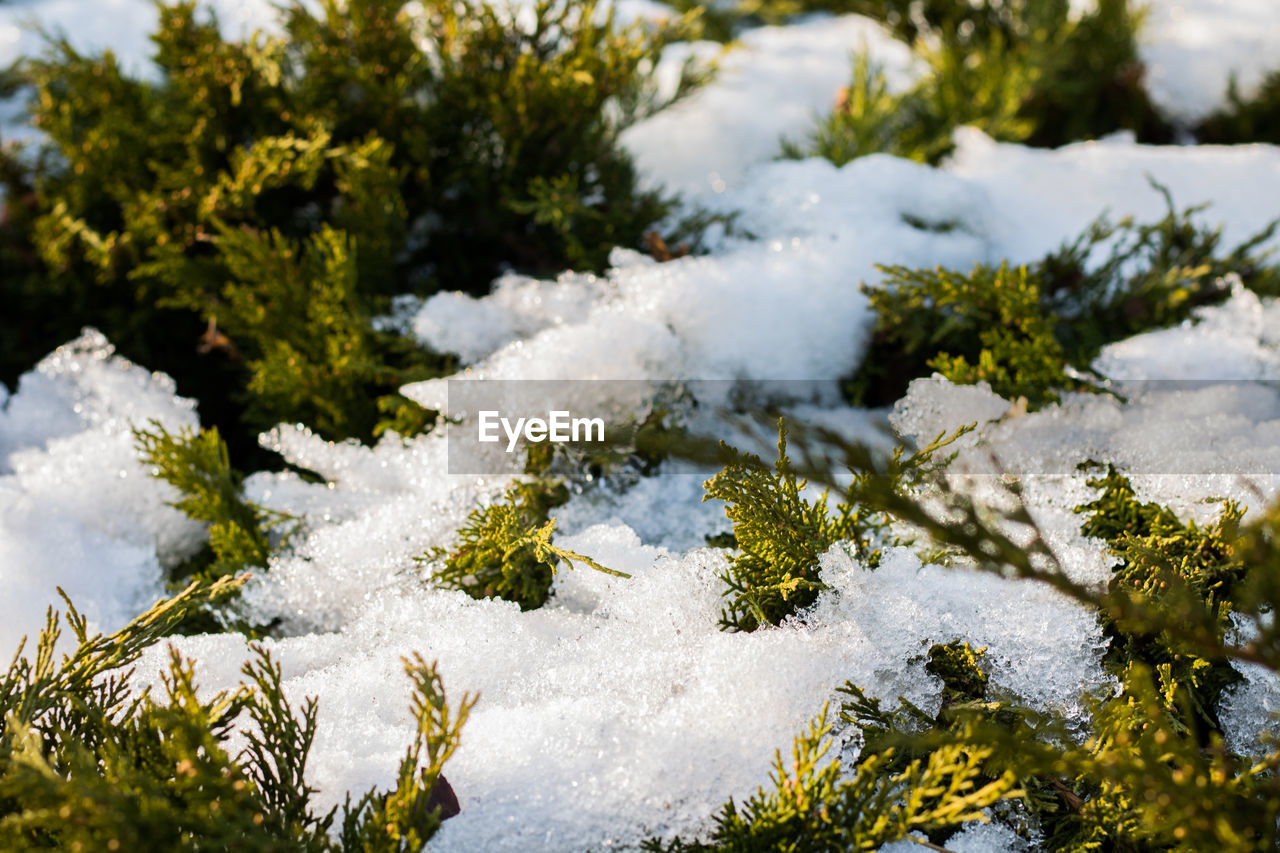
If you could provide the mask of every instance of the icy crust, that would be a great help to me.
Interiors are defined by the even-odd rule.
[[[1227,148],[1166,148],[1118,141],[1074,145],[1051,151],[999,144],[974,129],[959,131],[954,163],[940,170],[877,154],[838,168],[823,160],[767,163],[752,167],[739,188],[716,198],[715,208],[741,212],[738,227],[760,239],[725,238],[715,254],[655,264],[628,253],[615,253],[615,267],[602,277],[568,273],[553,282],[509,277],[482,299],[446,291],[427,300],[411,323],[421,342],[438,350],[458,352],[473,368],[466,377],[496,379],[742,378],[763,379],[835,379],[849,374],[860,360],[873,318],[858,283],[879,283],[877,264],[966,268],[977,261],[1029,263],[1075,238],[1103,211],[1151,222],[1165,215],[1164,197],[1150,185],[1148,176],[1168,187],[1179,207],[1208,203],[1201,220],[1222,223],[1227,244],[1243,241],[1264,228],[1275,214],[1274,199],[1280,196],[1280,149],[1270,146]],[[430,406],[445,398],[437,383],[409,386],[404,393]]]
[[[839,169],[822,160],[773,163],[756,167],[741,191],[725,196],[724,208],[743,210],[743,226],[760,240],[729,239],[716,254],[656,264],[618,253],[621,264],[600,277],[568,273],[552,283],[506,278],[491,295],[479,298],[443,292],[426,301],[413,324],[420,341],[434,348],[458,352],[474,366],[467,377],[494,379],[837,379],[854,369],[865,347],[871,316],[858,282],[877,278],[875,263],[967,265],[990,254],[981,233],[983,192],[937,170],[878,155]],[[929,214],[972,222],[942,235],[915,227],[907,219]],[[430,385],[407,386],[405,393],[425,401]]]
[[[192,402],[176,396],[170,378],[150,373],[118,356],[100,333],[87,329],[79,339],[60,347],[20,380],[16,393],[0,401],[0,587],[0,648],[8,656],[22,636],[39,632],[47,604],[63,605],[55,590],[60,585],[89,618],[92,629],[117,629],[163,593],[160,565],[187,553],[202,540],[203,529],[166,504],[175,497],[167,485],[153,478],[134,452],[132,430],[155,420],[171,430],[197,425]]]
[[[938,705],[937,685],[922,669],[929,645],[962,637],[988,647],[994,682],[1076,717],[1078,689],[1102,682],[1096,660],[1102,641],[1092,616],[1038,588],[924,566],[907,550],[894,551],[871,573],[837,549],[823,557],[831,587],[804,624],[736,636],[717,630],[724,552],[702,548],[680,555],[642,545],[633,531],[622,525],[597,525],[560,542],[634,575],[627,581],[580,570],[559,575],[552,606],[522,614],[513,603],[477,601],[407,580],[369,589],[334,633],[293,637],[267,644],[283,663],[289,697],[319,696],[320,727],[308,778],[321,789],[321,805],[339,801],[346,790],[386,783],[410,732],[398,658],[412,649],[439,661],[449,689],[482,694],[448,774],[465,807],[431,844],[438,851],[597,850],[607,841],[623,846],[651,834],[696,833],[727,795],[747,796],[767,777],[773,747],[786,747],[799,727],[833,696],[833,688],[848,678],[888,701],[904,695],[926,708]],[[234,682],[235,663],[246,654],[240,637],[178,639],[177,646],[197,659],[202,683],[210,691]],[[138,671],[159,672],[164,650],[154,649]],[[398,545],[365,535],[365,548],[394,553]],[[272,570],[272,583],[297,583]]]

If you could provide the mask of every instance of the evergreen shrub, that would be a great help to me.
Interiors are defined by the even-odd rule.
[[[214,17],[185,1],[160,7],[152,76],[130,77],[111,53],[86,57],[62,39],[52,39],[47,55],[20,68],[30,89],[32,122],[49,140],[36,152],[5,152],[0,170],[8,197],[0,228],[0,286],[7,301],[24,307],[0,317],[0,379],[11,381],[56,342],[94,324],[129,357],[170,374],[232,444],[233,458],[252,446],[257,431],[283,421],[307,423],[327,437],[370,439],[387,420],[403,427],[425,423],[395,391],[402,384],[448,371],[452,363],[372,324],[394,295],[454,288],[482,294],[496,274],[511,268],[534,274],[602,267],[613,245],[635,246],[673,208],[670,196],[640,186],[631,159],[617,142],[622,128],[662,106],[650,74],[664,43],[692,31],[694,15],[658,30],[641,23],[623,26],[591,0],[538,0],[526,21],[483,0],[290,3],[281,9],[281,35],[225,40]],[[677,98],[702,78],[691,65],[678,86]]]
[[[952,151],[952,131],[963,125],[974,125],[997,140],[1051,147],[1127,129],[1144,142],[1172,142],[1172,128],[1160,117],[1146,93],[1136,39],[1142,16],[1125,0],[1101,0],[1095,7],[1073,15],[1068,0],[929,0],[841,0],[839,10],[866,14],[881,21],[922,55],[928,70],[918,83],[901,93],[890,93],[885,76],[864,54],[855,63],[852,78],[829,117],[819,123],[807,141],[783,143],[787,157],[821,156],[841,165],[859,156],[881,152],[935,164]]]
[[[110,636],[88,634],[86,619],[68,602],[67,621],[74,636],[69,653],[57,660],[61,627],[52,609],[31,658],[20,648],[0,682],[0,846],[7,850],[112,851],[124,850],[379,851],[414,853],[438,830],[442,814],[430,799],[475,700],[468,695],[450,709],[436,668],[416,656],[404,662],[411,684],[416,733],[400,764],[394,788],[371,792],[326,813],[316,813],[304,774],[316,731],[317,703],[310,698],[297,708],[283,695],[281,669],[260,646],[242,670],[245,680],[239,689],[200,699],[193,666],[172,649],[161,698],[130,689],[131,667],[146,648],[234,590],[244,580],[226,577],[213,581],[196,581],[172,598],[162,601]],[[238,717],[246,744],[232,754],[229,741]]]
[[[849,682],[836,691],[847,697],[834,724],[826,708],[795,740],[791,762],[777,756],[773,781],[741,805],[729,800],[715,816],[707,841],[650,839],[645,849],[670,853],[861,850],[904,838],[940,850],[965,821],[995,821],[1030,843],[1049,850],[1271,851],[1280,843],[1280,750],[1273,741],[1264,755],[1239,755],[1227,747],[1218,723],[1224,688],[1238,678],[1232,664],[1246,662],[1280,673],[1280,627],[1273,616],[1280,606],[1280,526],[1277,505],[1246,526],[1240,508],[1227,503],[1218,521],[1204,527],[1182,522],[1166,506],[1138,501],[1128,480],[1113,468],[1089,483],[1102,494],[1077,510],[1085,516],[1082,532],[1103,539],[1118,558],[1110,583],[1100,588],[1070,579],[1021,501],[1016,481],[1008,481],[1010,502],[998,511],[951,487],[943,470],[926,471],[928,498],[892,486],[885,461],[864,447],[845,443],[842,466],[814,463],[802,472],[871,511],[880,512],[943,548],[946,561],[1020,582],[1046,584],[1097,613],[1109,638],[1104,660],[1115,686],[1082,693],[1083,720],[1055,708],[1037,708],[993,683],[981,650],[960,639],[931,646],[923,669],[940,680],[941,700],[936,714],[900,698],[894,710]],[[835,473],[845,465],[862,475],[846,486]]]
[[[1090,365],[1105,345],[1147,331],[1176,325],[1191,317],[1195,309],[1225,301],[1237,285],[1266,296],[1280,293],[1280,270],[1261,247],[1277,232],[1278,220],[1234,248],[1223,247],[1222,231],[1198,223],[1203,206],[1177,210],[1168,191],[1156,185],[1168,205],[1164,218],[1141,225],[1128,216],[1112,223],[1104,214],[1078,237],[1032,265],[1019,267],[976,265],[972,272],[884,267],[885,281],[876,287],[863,286],[877,315],[871,343],[863,362],[845,386],[851,401],[882,406],[900,399],[911,379],[937,372],[956,383],[988,382],[995,392],[1010,399],[1025,397],[1033,408],[1059,400],[1060,391],[1088,389]]]

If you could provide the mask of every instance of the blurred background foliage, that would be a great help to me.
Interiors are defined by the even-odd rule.
[[[180,393],[198,398],[205,422],[219,426],[241,464],[254,455],[256,431],[282,421],[303,422],[330,438],[371,439],[388,412],[399,425],[430,420],[402,411],[409,401],[393,396],[400,384],[453,370],[452,361],[372,324],[396,294],[456,289],[480,294],[505,269],[548,276],[566,268],[601,269],[613,245],[640,246],[646,233],[672,210],[674,198],[640,186],[631,158],[616,141],[624,126],[662,107],[651,72],[665,43],[696,34],[696,14],[663,25],[622,25],[593,2],[538,0],[527,23],[484,1],[416,3],[413,15],[402,0],[325,1],[315,13],[297,2],[281,9],[282,36],[226,41],[212,15],[187,2],[160,6],[153,80],[129,77],[113,55],[83,56],[67,40],[51,37],[47,54],[9,71],[4,85],[31,91],[31,120],[48,141],[37,151],[6,150],[0,168],[8,199],[0,229],[0,283],[9,306],[0,327],[0,378],[10,383],[56,343],[94,324],[127,356],[176,378]],[[689,65],[672,97],[686,94],[704,75]]]

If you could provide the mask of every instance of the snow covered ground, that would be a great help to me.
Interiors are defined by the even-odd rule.
[[[656,476],[618,494],[587,490],[562,509],[560,544],[634,576],[629,581],[580,570],[559,573],[552,603],[537,612],[429,588],[412,557],[450,538],[474,503],[501,492],[501,479],[448,474],[444,433],[367,447],[329,443],[285,425],[263,439],[293,464],[321,473],[328,484],[309,484],[292,474],[257,474],[248,482],[252,499],[305,517],[306,535],[245,593],[254,617],[283,620],[288,637],[266,643],[283,666],[290,697],[319,697],[319,733],[308,772],[325,805],[389,779],[412,733],[399,657],[413,650],[438,661],[448,690],[482,695],[447,772],[464,806],[430,845],[440,851],[560,851],[618,847],[649,835],[697,831],[729,794],[741,799],[767,778],[771,759],[847,678],[880,696],[936,706],[938,686],[919,661],[930,644],[960,638],[988,647],[995,683],[1074,716],[1080,690],[1107,680],[1097,660],[1104,641],[1093,616],[1043,588],[925,565],[903,548],[870,573],[837,547],[824,557],[825,591],[806,624],[731,636],[717,630],[723,553],[695,543],[728,527],[693,476]],[[905,81],[911,58],[866,19],[847,18],[755,31],[725,60],[726,75],[676,110],[630,130],[627,138],[648,175],[740,217],[756,241],[726,236],[711,255],[660,264],[620,251],[609,274],[538,281],[509,276],[485,299],[441,293],[417,309],[411,324],[423,341],[461,354],[469,377],[512,379],[803,379],[834,383],[862,358],[872,318],[858,282],[878,280],[875,263],[966,267],[977,261],[1030,261],[1075,235],[1103,210],[1154,219],[1164,208],[1147,175],[1168,186],[1180,206],[1210,202],[1201,219],[1225,225],[1227,241],[1240,241],[1280,214],[1280,148],[1147,148],[1118,139],[1046,151],[996,143],[971,129],[959,132],[955,157],[941,170],[875,155],[838,169],[824,161],[770,162],[780,134],[801,135],[848,75],[848,52],[866,45]],[[1028,499],[1049,540],[1077,578],[1104,578],[1109,565],[1069,509],[1090,496],[1073,464],[1091,456],[1130,466],[1142,495],[1203,518],[1224,495],[1258,508],[1280,490],[1280,395],[1244,380],[1280,378],[1280,306],[1242,292],[1185,327],[1148,334],[1107,348],[1096,366],[1115,378],[1200,378],[1193,390],[1158,386],[1128,403],[1088,396],[1026,417],[1005,417],[1011,404],[982,389],[919,381],[892,414],[903,435],[927,436],[974,419],[984,422],[956,464],[981,471],[990,452],[1028,477]],[[8,398],[0,387],[0,586],[0,650],[37,629],[60,584],[100,629],[117,627],[161,593],[160,562],[198,542],[200,531],[163,503],[173,495],[133,457],[129,428],[156,418],[171,429],[195,423],[192,403],[175,396],[170,381],[113,356],[108,342],[89,332],[52,353]],[[1217,103],[1230,72],[1255,81],[1280,51],[1280,10],[1265,0],[1158,2],[1145,52],[1160,101],[1199,115]],[[12,24],[27,11],[66,28],[76,43],[140,57],[151,13],[145,0],[47,0],[0,6],[0,63],[35,44]],[[1280,701],[1280,684],[1257,674],[1231,698],[1224,721],[1237,748],[1247,749]],[[246,648],[237,635],[177,639],[209,691],[237,683]],[[948,844],[954,850],[1007,850],[1012,842],[995,828],[977,828]],[[228,26],[261,26],[263,2],[218,0]],[[138,681],[149,684],[167,661],[157,648],[139,666]],[[825,403],[824,420],[864,424],[866,415]],[[439,382],[405,389],[423,402],[440,399]],[[945,232],[913,226],[920,221],[957,224]]]

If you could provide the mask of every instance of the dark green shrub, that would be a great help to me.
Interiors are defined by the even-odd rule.
[[[857,60],[850,86],[841,95],[833,112],[803,144],[783,143],[786,157],[823,156],[839,165],[866,154],[882,152],[935,164],[952,151],[951,133],[959,126],[972,124],[998,140],[1050,147],[1128,129],[1147,142],[1171,142],[1171,129],[1156,112],[1145,91],[1135,40],[1141,17],[1123,0],[1102,0],[1093,8],[1073,18],[1068,0],[981,0],[931,0],[923,3],[900,0],[846,0],[841,9],[875,17],[922,53],[930,69],[916,85],[901,94],[889,94],[883,74],[864,56]]]
[[[644,234],[670,210],[670,198],[638,187],[633,165],[616,140],[625,125],[659,107],[646,74],[671,31],[619,26],[589,0],[539,0],[528,29],[486,2],[427,2],[411,15],[404,0],[324,1],[316,13],[297,3],[281,10],[284,37],[225,42],[215,22],[188,2],[161,6],[153,82],[128,78],[111,55],[84,57],[62,40],[23,70],[33,89],[32,118],[50,140],[30,170],[15,156],[3,160],[9,196],[0,238],[3,296],[23,308],[0,326],[6,381],[33,364],[50,344],[95,324],[131,358],[171,374],[238,450],[250,445],[257,430],[283,420],[307,422],[329,438],[372,438],[384,413],[402,427],[426,422],[393,393],[399,385],[447,370],[450,363],[370,326],[391,295],[448,287],[480,292],[505,268],[546,275],[568,266],[599,268],[613,245],[640,245]]]
[[[1233,77],[1229,85],[1226,105],[1200,121],[1194,128],[1194,134],[1198,142],[1209,144],[1235,144],[1257,142],[1280,144],[1280,71],[1272,71],[1261,83],[1257,92],[1249,99],[1240,94],[1237,82]]]
[[[313,813],[304,771],[315,733],[317,706],[312,699],[295,711],[282,692],[280,669],[261,647],[242,671],[246,680],[238,690],[202,700],[197,696],[193,667],[172,651],[162,701],[129,690],[130,668],[141,652],[190,616],[230,593],[241,581],[225,578],[211,583],[198,581],[173,598],[159,603],[114,635],[88,635],[84,618],[69,603],[67,619],[75,638],[70,654],[56,662],[55,648],[61,631],[52,609],[31,659],[19,652],[0,682],[0,846],[9,850],[80,850],[417,851],[440,825],[440,813],[427,804],[475,700],[465,695],[455,711],[449,709],[436,669],[416,656],[404,664],[412,684],[417,732],[401,763],[395,789],[385,792],[372,791],[345,807],[340,826],[335,826],[336,808],[326,814]],[[237,755],[227,751],[234,720],[243,713],[251,724],[243,730],[248,745]]]

